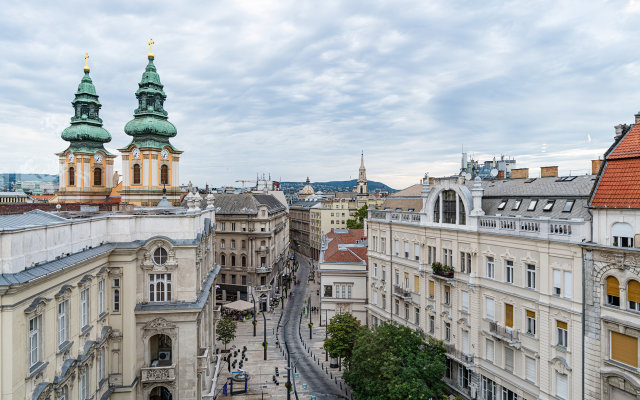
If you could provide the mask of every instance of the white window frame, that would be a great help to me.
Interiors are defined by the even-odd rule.
[[[82,400],[86,400],[87,398],[88,384],[88,377],[87,368],[89,368],[85,366],[85,367],[81,369],[80,375],[79,390],[79,399]]]
[[[513,260],[505,260],[505,282],[511,284],[515,283],[514,282],[514,265]]]
[[[570,299],[572,298],[572,272],[570,271],[563,271],[564,297]]]
[[[495,358],[495,342],[489,339],[486,339],[485,346],[485,359],[490,362],[493,363]]]
[[[103,313],[104,313],[104,280],[100,280],[98,283],[98,313],[99,315]]]
[[[525,379],[535,384],[537,379],[537,367],[535,358],[529,357],[530,356],[525,356]]]
[[[461,310],[464,312],[469,312],[469,292],[467,291],[461,291]]]
[[[115,278],[113,279],[112,280],[112,310],[115,314],[120,312],[121,294],[120,282],[120,278]]]
[[[537,315],[536,313],[536,318],[532,318],[525,314],[525,332],[530,335],[535,336],[536,334],[536,321]]]
[[[527,264],[525,265],[526,271],[526,288],[535,290],[536,288],[536,266],[533,264]]]
[[[495,262],[493,257],[486,257],[486,277],[489,279],[495,279]]]
[[[172,274],[170,273],[155,273],[153,274],[149,274],[148,279],[148,296],[149,302],[168,302],[172,301],[172,285],[173,287]],[[163,284],[162,288],[161,290],[157,289],[159,284]]]
[[[554,296],[558,296],[558,297],[562,295],[562,271],[557,269],[553,269],[552,276],[553,274],[553,288],[552,295]]]
[[[495,321],[495,301],[493,298],[487,297],[485,301],[485,309],[486,317],[488,320]]]
[[[561,372],[556,371],[556,397],[560,399],[568,399],[569,386],[568,383],[568,375],[560,373]]]
[[[28,319],[28,339],[29,361],[29,365],[31,368],[40,362],[41,356],[41,337],[42,315],[36,315]]]
[[[444,325],[445,330],[444,334],[445,338],[445,341],[450,342],[451,340],[451,324],[447,322],[445,322],[445,327]]]
[[[57,318],[58,322],[58,345],[62,345],[63,343],[67,341],[68,317],[67,319],[68,304],[68,300],[65,300],[58,303],[58,314]]]
[[[89,321],[89,288],[86,288],[81,291],[80,296],[80,325],[81,329],[88,325]]]
[[[556,327],[557,339],[557,346],[565,348],[569,347],[568,346],[568,329],[564,329],[560,327]]]
[[[420,247],[419,243],[414,243],[414,257],[415,261],[419,261],[420,259]]]

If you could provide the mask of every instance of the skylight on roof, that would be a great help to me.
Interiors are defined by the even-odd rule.
[[[508,200],[502,200],[500,204],[498,206],[498,210],[503,210],[505,208],[507,201]]]
[[[551,211],[555,203],[555,200],[548,200],[543,209],[543,211]]]
[[[561,182],[572,181],[577,177],[575,176],[566,176],[564,177],[560,177],[560,178],[555,181],[557,182]]]
[[[575,202],[575,200],[567,200],[563,209],[563,212],[569,212],[571,211],[573,206]]]
[[[532,199],[527,209],[527,211],[534,211],[537,205],[538,200],[536,199],[533,200]]]
[[[535,181],[537,179],[535,178],[529,178],[531,179],[527,179],[524,183],[531,183]]]
[[[518,210],[522,202],[522,200],[521,199],[517,199],[514,204],[512,208],[512,210]]]

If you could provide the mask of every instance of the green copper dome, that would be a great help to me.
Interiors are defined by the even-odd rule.
[[[111,136],[107,130],[102,127],[102,120],[99,116],[99,111],[101,107],[95,88],[89,74],[89,70],[87,66],[84,71],[84,75],[79,85],[74,99],[72,103],[75,113],[71,118],[71,125],[62,131],[61,136],[63,140],[70,142],[69,150],[76,152],[80,151],[94,153],[99,150],[109,154],[104,148],[103,143],[111,142]]]
[[[125,133],[134,137],[132,144],[136,144],[140,146],[143,142],[147,144],[152,143],[157,143],[159,148],[166,144],[174,148],[169,144],[168,139],[177,135],[177,131],[174,125],[167,120],[168,114],[163,107],[164,102],[166,98],[160,78],[153,62],[154,58],[152,54],[147,57],[149,61],[142,76],[138,89],[135,94],[138,101],[138,107],[134,111],[134,119],[128,122],[125,126]]]

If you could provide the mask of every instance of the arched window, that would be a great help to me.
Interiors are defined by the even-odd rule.
[[[153,256],[153,262],[157,265],[164,265],[167,261],[168,256],[167,252],[164,248],[160,247],[159,247],[154,251]]]
[[[607,305],[618,306],[620,305],[620,293],[619,282],[614,276],[609,276],[606,280],[606,285]]]
[[[102,169],[100,168],[95,168],[93,174],[94,186],[102,186]]]
[[[241,258],[242,267],[246,267],[247,265],[246,260],[246,256],[243,255]]]
[[[171,301],[171,293],[172,289],[171,274],[149,274],[149,302],[158,302]]]
[[[161,179],[160,184],[163,185],[168,185],[169,183],[169,168],[167,165],[163,165],[162,164],[160,173]]]
[[[443,214],[443,223],[452,224],[456,224],[456,206],[457,196],[455,191],[451,190],[446,191],[442,192]]]
[[[437,223],[440,222],[440,199],[439,195],[436,199],[434,206],[434,210],[433,221]]]
[[[226,259],[225,254],[221,254],[220,257],[220,262],[221,266],[225,266],[226,264]]]
[[[68,174],[68,186],[75,186],[75,168],[73,167],[69,167]]]
[[[640,311],[640,282],[634,280],[629,281],[627,286],[628,308],[634,311]]]
[[[133,167],[133,184],[139,185],[140,183],[141,185],[141,174],[140,165],[138,164],[134,164]]]
[[[220,241],[220,248],[223,249],[225,248],[225,241],[226,240],[222,239]]]
[[[631,225],[627,223],[615,223],[612,227],[612,234],[613,238],[612,245],[619,247],[634,247],[634,233],[633,229]]]
[[[236,266],[236,258],[235,254],[232,254],[231,257],[231,266]]]

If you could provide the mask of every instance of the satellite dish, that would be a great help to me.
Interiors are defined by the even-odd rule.
[[[494,168],[490,171],[490,173],[491,177],[495,178],[498,174],[498,169]]]
[[[465,173],[465,175],[464,175],[466,180],[469,181],[473,178],[472,177],[471,173],[467,173],[469,172]]]

